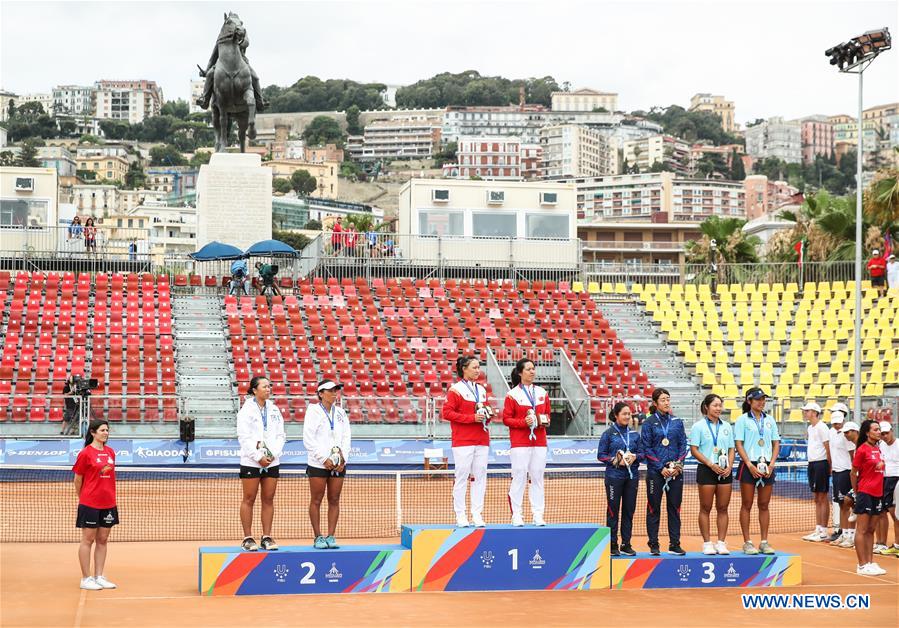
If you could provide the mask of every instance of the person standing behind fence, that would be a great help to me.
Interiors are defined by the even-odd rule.
[[[277,550],[278,546],[272,538],[272,528],[274,512],[274,498],[280,471],[280,457],[286,441],[286,436],[283,417],[279,409],[271,400],[271,382],[263,376],[254,376],[250,381],[248,397],[237,416],[237,433],[241,454],[239,474],[241,481],[243,495],[240,507],[240,518],[244,536],[241,546],[245,551],[256,551],[260,547],[264,550]],[[252,535],[252,523],[254,504],[261,485],[261,512],[262,532],[261,545],[257,546]]]
[[[115,451],[107,445],[109,437],[109,422],[98,418],[90,422],[84,448],[80,451],[72,469],[78,502],[76,527],[81,529],[82,535],[78,553],[82,576],[80,588],[88,590],[113,589],[117,586],[105,578],[104,573],[110,529],[119,523],[116,496]],[[94,576],[90,574],[92,545],[94,549]]]
[[[451,423],[453,453],[455,473],[453,489],[453,505],[457,527],[469,527],[469,522],[466,512],[466,495],[469,478],[472,478],[470,502],[471,522],[477,527],[484,527],[483,511],[486,488],[488,457],[490,438],[488,425],[493,416],[493,410],[490,406],[485,387],[478,383],[480,376],[480,363],[474,356],[460,356],[456,362],[456,371],[460,379],[448,391],[442,410],[442,418]]]
[[[89,217],[86,221],[83,234],[84,234],[85,248],[87,253],[91,253],[96,254],[97,252],[96,240],[97,236],[97,229],[95,225],[93,217]]]
[[[726,544],[726,536],[729,523],[728,509],[732,493],[732,472],[735,450],[733,426],[721,419],[723,408],[723,399],[715,394],[708,394],[699,406],[704,419],[693,424],[690,436],[691,453],[698,463],[696,477],[698,488],[700,507],[698,526],[703,539],[703,554],[709,555],[720,554],[726,555],[730,553]],[[715,501],[718,543],[711,543],[710,530],[710,514]]]
[[[857,530],[855,548],[858,560],[856,573],[860,575],[883,575],[888,573],[873,561],[874,532],[879,519],[884,511],[882,502],[885,467],[878,444],[881,438],[880,427],[878,421],[867,419],[862,424],[858,432],[857,445],[853,459],[851,475],[852,489],[855,495],[854,512],[857,516]]]
[[[343,245],[343,234],[342,217],[338,217],[332,228],[331,242],[333,255],[338,255]]]
[[[671,394],[663,388],[656,388],[652,395],[653,404],[650,408],[650,415],[644,423],[641,431],[642,447],[647,466],[646,484],[647,488],[646,518],[650,552],[654,555],[659,555],[659,541],[660,511],[663,493],[666,499],[667,521],[669,536],[668,554],[685,555],[684,551],[680,545],[681,522],[680,511],[683,495],[683,463],[687,453],[687,440],[683,421],[671,414]]]
[[[509,497],[512,514],[511,525],[519,527],[524,525],[522,510],[523,495],[529,479],[531,484],[528,490],[534,526],[546,526],[544,518],[545,505],[544,488],[544,474],[546,463],[547,442],[546,433],[550,418],[551,404],[548,394],[542,387],[534,385],[536,370],[534,362],[528,359],[520,359],[511,373],[512,387],[505,399],[503,411],[503,423],[509,427],[510,439],[511,480]]]
[[[899,484],[899,440],[895,436],[892,426],[889,422],[881,421],[879,425],[881,430],[881,439],[879,443],[882,458],[885,464],[884,490],[882,502],[885,515],[879,521],[877,531],[877,540],[875,544],[874,553],[899,556],[899,521],[896,517],[895,495],[897,484]],[[892,525],[894,533],[894,542],[891,547],[888,542],[889,529]]]
[[[611,530],[611,555],[616,556],[623,554],[630,556],[637,555],[631,544],[632,529],[639,484],[639,465],[644,459],[643,447],[640,434],[629,428],[632,416],[632,412],[629,406],[622,402],[617,402],[608,415],[612,423],[603,433],[598,443],[597,460],[606,465],[604,479],[607,501],[607,525]],[[618,539],[619,515],[621,522],[621,544],[619,548]]]
[[[774,554],[775,551],[768,541],[770,518],[769,506],[775,480],[775,466],[780,446],[780,435],[773,417],[764,412],[768,394],[755,386],[747,391],[742,407],[744,414],[738,418],[735,427],[735,445],[741,461],[737,475],[741,491],[740,525],[744,540],[743,551],[746,555],[767,554]],[[750,517],[756,490],[758,488],[758,515],[762,541],[757,549],[753,544],[750,535]]]
[[[828,540],[827,525],[829,510],[829,482],[832,463],[829,440],[829,431],[826,425],[821,419],[822,408],[816,403],[809,401],[802,408],[804,418],[809,422],[807,429],[807,453],[808,467],[807,474],[809,487],[814,497],[816,526],[813,532],[803,537],[805,541],[818,542]]]
[[[233,295],[240,296],[239,292],[242,290],[247,297],[249,293],[250,282],[248,264],[245,259],[239,259],[232,262],[230,269],[231,275],[231,279],[229,283],[229,295]]]

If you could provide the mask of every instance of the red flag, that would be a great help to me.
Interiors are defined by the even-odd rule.
[[[886,260],[893,251],[892,240],[889,232],[887,231],[884,235],[884,250],[882,256]]]
[[[794,249],[798,255],[798,263],[801,267],[804,260],[804,256],[805,244],[804,240],[800,240],[794,245]]]

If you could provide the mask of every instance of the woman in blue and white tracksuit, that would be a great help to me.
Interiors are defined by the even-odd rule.
[[[619,401],[612,409],[609,416],[613,423],[602,435],[599,442],[597,457],[600,462],[605,464],[605,482],[607,501],[607,524],[611,531],[611,555],[624,555],[632,556],[636,554],[631,545],[631,538],[639,481],[639,466],[644,457],[640,434],[629,427],[632,416],[631,408],[626,404]],[[619,513],[623,510],[621,524],[621,535],[622,543],[619,551],[618,538]]]
[[[283,415],[271,399],[271,382],[263,376],[256,376],[251,379],[248,397],[237,415],[237,435],[241,451],[240,474],[243,493],[240,509],[240,517],[244,535],[241,547],[248,551],[256,551],[260,547],[265,550],[277,550],[278,546],[271,536],[274,510],[273,502],[280,470],[280,457],[286,441]],[[256,545],[252,535],[252,518],[255,501],[261,484],[261,515],[263,534],[260,545]]]

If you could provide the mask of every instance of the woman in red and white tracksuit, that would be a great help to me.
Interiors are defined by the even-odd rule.
[[[457,527],[469,527],[469,521],[466,515],[466,493],[469,477],[473,478],[471,493],[471,522],[477,527],[484,527],[483,512],[490,437],[488,429],[489,422],[493,415],[493,409],[489,406],[485,387],[477,383],[480,376],[480,363],[474,356],[462,356],[457,359],[456,370],[461,379],[450,387],[442,410],[442,418],[451,423],[455,478],[453,489],[453,505],[457,521]]]
[[[509,497],[512,514],[512,525],[519,527],[524,525],[522,513],[522,501],[528,477],[530,481],[529,497],[534,525],[545,526],[544,515],[544,474],[546,463],[547,445],[546,430],[549,424],[551,404],[546,390],[533,384],[536,372],[535,365],[530,359],[520,359],[511,373],[512,388],[506,396],[503,411],[503,423],[509,427],[511,446],[510,454],[512,479],[509,491]]]

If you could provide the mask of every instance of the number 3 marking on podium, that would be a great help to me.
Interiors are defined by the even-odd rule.
[[[514,571],[518,569],[518,548],[513,548],[508,551],[508,555],[512,557],[512,570]]]
[[[715,578],[714,567],[714,563],[708,562],[703,562],[702,565],[704,571],[703,576],[701,580],[702,583],[710,583],[714,582]]]
[[[316,582],[315,578],[311,577],[315,574],[315,567],[314,563],[310,562],[303,562],[299,567],[307,569],[307,572],[300,581],[300,584],[315,584]]]

